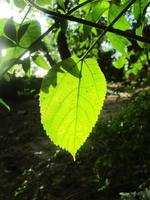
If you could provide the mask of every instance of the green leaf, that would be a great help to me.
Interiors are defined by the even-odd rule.
[[[0,36],[0,49],[4,49],[16,46],[13,42],[4,36]]]
[[[50,5],[50,4],[52,0],[36,0],[37,4],[41,5],[42,6],[46,5]]]
[[[9,19],[4,18],[2,19],[0,19],[0,35],[2,35],[4,33],[4,29],[5,25],[8,20]]]
[[[148,0],[136,0],[136,2],[134,4],[134,16],[136,20],[139,20],[137,19],[143,15],[144,8],[145,9],[148,4]]]
[[[25,24],[20,27],[19,28],[17,35],[18,33],[18,41],[20,41],[23,36],[26,32],[30,24],[28,23]]]
[[[16,41],[17,36],[16,35],[16,29],[15,24],[12,16],[10,19],[9,18],[4,28],[4,32],[8,38],[13,39],[11,40]]]
[[[25,48],[28,48],[41,34],[41,30],[40,23],[36,20],[31,20],[26,22],[27,24],[31,24],[27,27],[29,28],[27,30],[21,39],[19,44],[21,44],[19,45]]]
[[[117,67],[115,68],[120,69],[125,65],[126,61],[126,57],[123,55],[118,58],[116,60],[113,64],[114,64],[114,67]]]
[[[1,104],[5,107],[10,111],[10,108],[8,104],[1,98],[0,99],[0,104]]]
[[[16,7],[23,9],[25,8],[26,4],[24,0],[13,0],[15,5],[16,5]]]
[[[108,16],[109,23],[111,23],[118,15],[122,10],[124,6],[122,7],[123,6],[118,6],[114,4],[111,5],[113,6],[111,6],[109,11]],[[130,24],[124,16],[121,16],[119,20],[115,23],[113,27],[119,29],[123,30],[127,30],[130,29]]]
[[[0,59],[0,79],[2,75],[10,69],[10,66],[12,66],[17,63],[15,62],[19,59],[17,59],[24,51],[25,50],[19,47],[14,47],[16,48],[11,48],[7,49],[6,55]]]
[[[84,61],[79,61],[79,59],[73,59],[75,64],[70,69],[70,73],[66,71],[63,72],[59,70],[59,68],[52,69],[44,79],[41,87],[40,96],[40,105],[41,119],[43,126],[47,133],[54,143],[65,149],[71,153],[74,159],[77,151],[86,140],[95,124],[98,118],[103,105],[106,93],[106,80],[97,63],[94,59],[88,59]],[[72,72],[77,66],[80,72],[80,77],[74,76]],[[64,65],[62,60],[60,67]],[[67,69],[67,63],[65,60],[66,64]]]
[[[47,63],[45,59],[44,60],[43,56],[39,55],[36,55],[32,57],[33,60],[35,64],[36,64],[40,67],[44,69],[49,70],[50,68],[50,67]]]
[[[61,8],[65,10],[65,4],[64,0],[57,0],[58,4]]]
[[[117,35],[113,33],[108,33],[106,34],[113,47],[118,51],[123,54],[127,53],[126,52],[126,47],[130,45],[131,44],[129,40],[121,36]]]

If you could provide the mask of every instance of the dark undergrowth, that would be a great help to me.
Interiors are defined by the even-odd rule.
[[[93,132],[86,142],[79,151],[77,157],[76,162],[73,161],[71,156],[66,152],[61,150],[52,144],[44,132],[40,124],[40,117],[38,104],[38,100],[33,98],[24,100],[7,100],[12,109],[9,113],[5,108],[1,108],[0,113],[0,200],[110,200],[142,199],[147,200],[146,197],[140,196],[141,192],[149,189],[150,185],[150,123],[150,91],[146,91],[134,95],[131,99],[129,105],[124,108],[123,111],[115,115],[112,119],[108,118],[99,120]]]

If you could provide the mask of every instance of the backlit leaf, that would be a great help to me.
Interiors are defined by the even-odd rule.
[[[13,0],[15,5],[19,8],[24,9],[26,5],[25,1],[23,0]]]
[[[61,68],[57,68],[50,70],[48,74],[43,81],[40,93],[40,105],[41,119],[43,126],[47,133],[54,143],[58,145],[62,148],[70,152],[75,159],[76,152],[86,140],[95,124],[102,108],[105,97],[106,91],[106,80],[97,63],[94,59],[88,59],[84,61],[79,61],[78,59],[72,58],[74,60],[74,64],[70,68],[70,73],[62,68],[63,71],[60,70],[64,64],[63,60],[59,66]],[[80,76],[76,76],[71,72],[76,71],[77,67],[80,73]],[[65,60],[66,64],[67,69],[67,63]]]
[[[44,56],[38,55],[36,55],[32,57],[33,60],[35,64],[36,64],[40,67],[44,69],[49,70],[50,68],[50,67],[46,61],[43,57]]]
[[[29,23],[29,25],[26,32],[25,33],[22,37],[19,44],[20,44],[20,46],[27,48],[41,35],[41,30],[40,23],[36,20],[30,20],[26,22],[28,25]]]

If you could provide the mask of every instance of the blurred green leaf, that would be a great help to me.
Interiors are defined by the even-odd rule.
[[[15,47],[17,45],[15,44],[10,40],[4,36],[0,36],[0,49],[4,49],[12,47]]]
[[[50,67],[46,61],[43,56],[39,55],[34,55],[36,56],[32,56],[32,58],[35,64],[36,64],[40,67],[44,69],[49,70],[50,68]]]
[[[10,108],[8,104],[1,98],[0,99],[0,104],[1,104],[5,107],[10,111]]]
[[[45,5],[50,5],[50,4],[52,0],[36,0],[37,4],[44,6]]]
[[[27,77],[30,77],[31,73],[30,75],[30,67],[31,63],[30,62],[30,57],[27,58],[26,58],[22,61],[22,65],[23,69],[24,70]]]
[[[118,58],[116,60],[113,64],[117,69],[121,69],[123,66],[124,68],[124,66],[126,62],[126,57],[123,55]]]
[[[15,6],[21,9],[24,9],[26,5],[25,1],[23,0],[13,0],[15,5],[17,5]]]
[[[15,24],[12,16],[9,20],[8,18],[8,22],[7,20],[6,24],[4,28],[4,32],[8,38],[9,38],[14,41],[18,40],[17,39],[16,29]]]
[[[28,25],[29,23],[29,25],[26,32],[24,34],[20,40],[19,44],[21,44],[19,45],[25,48],[27,48],[37,39],[37,37],[38,39],[41,34],[41,28],[40,23],[36,20],[31,20],[26,22]]]
[[[25,23],[27,24],[23,24],[20,28],[19,26],[18,35],[18,41],[20,41],[23,36],[26,32],[30,24],[29,23]]]
[[[4,29],[5,25],[8,20],[9,19],[4,18],[2,19],[0,19],[0,35],[2,35],[4,33]]]
[[[130,41],[124,37],[116,35],[117,34],[110,33],[108,33],[106,34],[113,47],[121,53],[124,54],[128,53],[127,52],[126,50],[127,46],[131,45]]]

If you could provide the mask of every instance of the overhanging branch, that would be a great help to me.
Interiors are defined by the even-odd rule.
[[[108,27],[104,25],[95,23],[81,18],[75,17],[71,15],[62,14],[54,11],[49,10],[39,6],[36,4],[31,0],[27,0],[27,2],[31,4],[34,7],[44,13],[49,15],[50,16],[55,19],[59,19],[57,18],[67,20],[74,22],[78,22],[76,23],[82,24],[99,29],[104,30],[106,30]],[[150,44],[150,39],[148,38],[142,37],[131,33],[126,31],[124,31],[111,27],[108,32],[109,32],[125,37],[129,39],[138,41],[143,42],[149,44]]]

